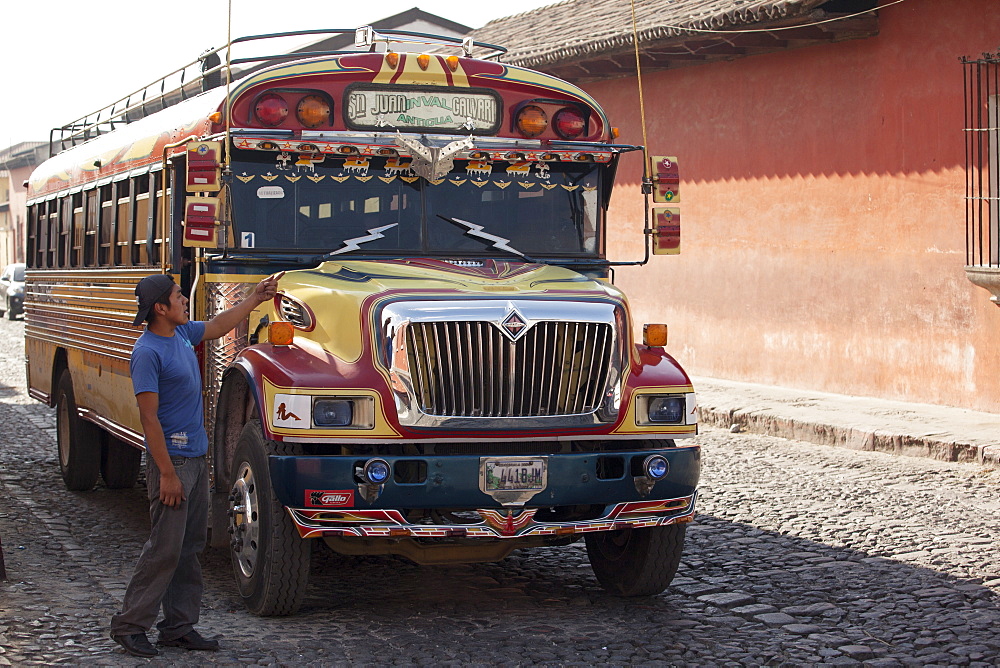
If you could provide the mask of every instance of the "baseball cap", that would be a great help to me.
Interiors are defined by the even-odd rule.
[[[155,274],[142,279],[135,288],[135,293],[137,297],[137,314],[133,322],[134,327],[140,325],[146,318],[153,305],[165,294],[172,290],[175,284],[172,276],[168,274]]]

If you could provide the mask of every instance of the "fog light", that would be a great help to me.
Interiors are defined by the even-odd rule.
[[[366,462],[361,471],[361,478],[366,482],[370,484],[380,485],[386,482],[391,474],[391,467],[387,461],[380,459],[371,459]]]
[[[651,455],[645,459],[643,466],[646,476],[653,480],[659,480],[666,476],[669,470],[669,465],[666,459],[659,455]]]
[[[685,407],[685,401],[683,397],[671,396],[662,396],[658,397],[650,397],[648,404],[648,418],[650,422],[659,423],[682,423],[684,417]]]
[[[353,402],[344,400],[334,399],[316,399],[313,408],[313,421],[316,427],[342,427],[351,425],[353,418]]]

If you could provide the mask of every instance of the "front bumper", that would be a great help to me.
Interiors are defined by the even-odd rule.
[[[381,457],[393,466],[418,459],[426,465],[426,478],[418,483],[397,482],[392,477],[377,490],[357,482],[354,470],[366,460],[355,456],[269,457],[273,489],[290,514],[302,537],[342,536],[391,538],[404,537],[429,538],[454,537],[477,538],[509,538],[569,534],[670,524],[690,520],[694,514],[700,468],[700,447],[690,446],[669,449],[547,455],[547,485],[521,504],[502,504],[480,488],[481,456]],[[647,490],[631,475],[631,460],[647,458],[652,453],[664,455],[669,464],[669,474]],[[429,523],[408,521],[409,511],[416,509],[474,511],[472,519],[457,523]],[[598,508],[585,519],[546,521],[552,514],[540,510],[580,507]],[[621,476],[609,477],[608,459],[622,459]]]

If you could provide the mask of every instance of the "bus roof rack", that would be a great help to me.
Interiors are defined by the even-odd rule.
[[[233,82],[271,63],[330,55],[355,54],[365,47],[374,52],[378,44],[385,44],[388,51],[392,44],[422,44],[432,46],[461,48],[466,56],[471,56],[473,48],[486,49],[483,59],[497,58],[508,51],[503,47],[475,41],[468,37],[462,38],[398,30],[375,31],[370,25],[354,29],[318,29],[247,36],[234,39],[229,45],[206,50],[193,61],[97,110],[50,131],[49,144],[50,157],[62,151],[95,138],[168,107],[224,84],[228,70]],[[233,58],[227,50],[238,44],[266,40],[314,35],[349,35],[353,33],[355,50],[298,51]],[[264,64],[239,70],[234,67],[250,63]]]
[[[471,57],[474,46],[488,49],[492,52],[487,54],[482,58],[486,59],[500,56],[508,52],[505,47],[475,41],[470,37],[459,38],[447,36],[440,36],[410,31],[396,30],[377,31],[371,26],[362,26],[355,31],[355,47],[360,48],[371,47],[373,50],[378,43],[385,43],[388,49],[392,43],[420,44],[450,47],[461,47],[466,57]]]

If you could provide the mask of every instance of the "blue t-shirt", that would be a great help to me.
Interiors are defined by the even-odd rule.
[[[154,392],[158,394],[158,418],[165,436],[168,453],[173,456],[195,457],[206,454],[208,442],[203,420],[202,381],[198,361],[193,348],[203,339],[205,322],[191,321],[176,328],[174,337],[164,337],[145,330],[133,347],[130,365],[130,373],[135,394]]]

